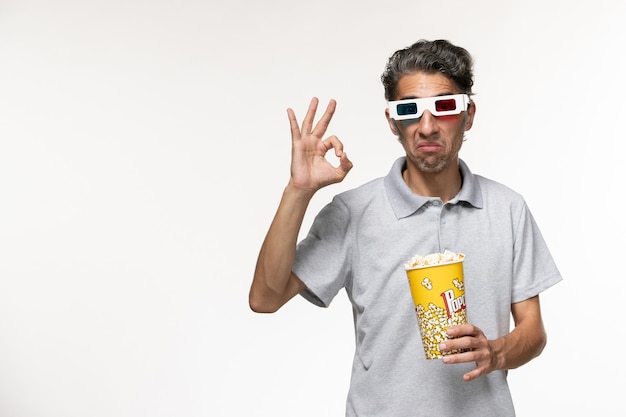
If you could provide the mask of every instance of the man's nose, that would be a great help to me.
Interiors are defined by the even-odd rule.
[[[422,115],[419,122],[418,128],[421,134],[425,136],[429,136],[430,135],[438,130],[438,126],[436,117],[432,115],[432,114],[429,110],[425,110]]]

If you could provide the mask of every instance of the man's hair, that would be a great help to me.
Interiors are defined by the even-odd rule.
[[[435,73],[441,73],[454,82],[461,92],[470,95],[472,94],[473,78],[473,60],[468,51],[461,47],[456,46],[446,40],[436,40],[432,41],[420,40],[409,47],[399,50],[392,54],[388,61],[386,68],[381,78],[385,91],[385,97],[388,102],[396,99],[397,87],[399,80],[403,76],[412,74],[416,72]]]

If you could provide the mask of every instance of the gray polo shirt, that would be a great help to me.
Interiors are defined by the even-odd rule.
[[[402,172],[406,163],[403,157],[396,160],[388,175],[338,195],[318,214],[307,237],[299,242],[293,271],[308,287],[301,295],[316,305],[328,306],[341,289],[345,289],[353,308],[356,338],[356,347],[345,416],[481,416],[513,417],[514,410],[504,371],[497,371],[470,382],[462,381],[463,374],[474,368],[474,364],[445,365],[439,360],[426,360],[403,264],[414,256],[449,250],[465,254],[464,271],[468,320],[483,330],[488,339],[494,339],[510,332],[510,305],[537,295],[562,279],[528,207],[520,195],[503,185],[472,173],[464,162],[459,161],[464,184],[457,196],[445,204],[440,199],[415,195],[402,180]]]

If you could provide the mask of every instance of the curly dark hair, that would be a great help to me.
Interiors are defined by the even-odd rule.
[[[419,71],[429,73],[441,73],[453,81],[462,93],[472,95],[473,77],[473,59],[468,51],[445,40],[440,39],[432,41],[420,40],[408,47],[394,52],[389,59],[381,78],[385,91],[385,97],[388,102],[396,99],[397,85],[402,76],[412,74]]]

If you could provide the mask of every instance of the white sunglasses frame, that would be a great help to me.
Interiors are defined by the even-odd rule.
[[[449,95],[430,97],[426,98],[406,99],[388,102],[388,106],[390,118],[397,120],[417,119],[421,118],[425,110],[429,110],[433,116],[438,116],[457,115],[464,111],[466,111],[470,102],[469,94],[455,94],[453,95]],[[454,99],[456,106],[455,110],[441,111],[437,111],[435,105],[436,101]],[[417,112],[415,113],[399,115],[397,112],[398,105],[402,105],[405,104],[415,104],[417,107]]]

